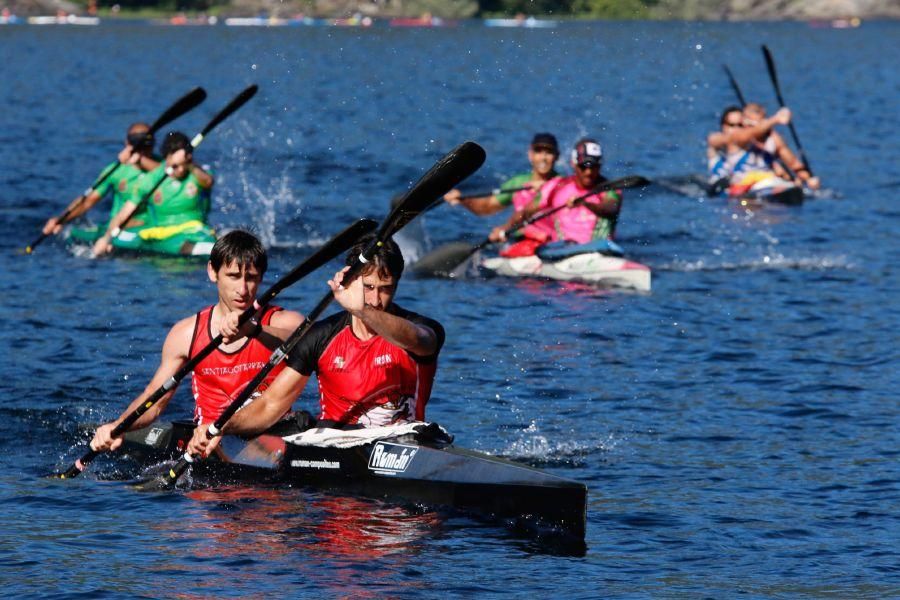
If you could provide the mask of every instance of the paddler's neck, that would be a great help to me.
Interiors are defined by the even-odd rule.
[[[544,174],[540,173],[533,169],[531,179],[532,182],[538,182],[545,183],[550,180],[557,176],[557,174],[554,169],[548,173]]]
[[[366,325],[364,321],[359,317],[355,316],[351,316],[351,330],[356,338],[362,341],[367,341],[376,336],[378,334]]]

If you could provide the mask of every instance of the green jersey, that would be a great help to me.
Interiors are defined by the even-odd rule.
[[[115,162],[109,165],[103,170],[98,178],[102,178],[114,169],[116,170],[100,184],[94,190],[102,197],[108,193],[112,193],[112,206],[110,214],[110,219],[117,214],[126,201],[131,199],[135,189],[148,173],[133,164],[122,164]]]
[[[501,193],[497,194],[496,197],[498,203],[505,207],[513,203],[513,196],[515,192],[504,192],[502,190],[520,188],[525,186],[531,181],[532,175],[531,173],[523,173],[512,177],[503,183],[500,187]]]
[[[135,189],[132,202],[139,203],[160,179],[164,178],[162,182],[147,200],[145,208],[148,218],[143,219],[145,224],[156,227],[178,225],[191,221],[206,222],[210,204],[210,191],[202,188],[193,173],[189,173],[185,178],[180,180],[165,175],[165,165],[163,164],[147,175]]]

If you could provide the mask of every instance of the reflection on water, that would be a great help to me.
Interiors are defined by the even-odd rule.
[[[392,505],[373,500],[290,489],[251,487],[228,487],[224,488],[188,491],[185,495],[195,505],[187,511],[192,515],[190,531],[172,530],[170,522],[162,521],[155,526],[161,538],[190,539],[192,549],[188,557],[206,566],[209,574],[246,562],[264,562],[270,570],[292,569],[301,579],[316,582],[317,587],[345,597],[380,597],[379,593],[363,584],[362,573],[381,571],[382,577],[420,567],[418,553],[422,541],[440,535],[444,519],[436,512]],[[171,544],[165,548],[177,563],[186,557],[177,557],[181,544]],[[412,580],[401,585],[419,588],[424,584]]]

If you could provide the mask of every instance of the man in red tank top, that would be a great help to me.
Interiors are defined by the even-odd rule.
[[[305,387],[312,373],[316,371],[320,397],[319,425],[341,428],[379,426],[402,422],[424,420],[426,404],[430,396],[437,365],[437,358],[444,341],[444,328],[436,321],[400,307],[392,302],[404,267],[402,254],[395,243],[390,240],[377,250],[375,256],[363,269],[361,275],[345,286],[342,281],[346,268],[338,272],[328,283],[343,311],[315,323],[287,357],[285,369],[257,399],[236,413],[224,427],[226,433],[253,434],[263,432],[284,415]],[[216,437],[210,444],[206,437],[208,425],[197,426],[187,452],[208,454],[218,443]],[[368,237],[363,239],[348,254],[348,264],[364,250],[373,239]]]
[[[192,374],[192,389],[196,403],[195,418],[198,422],[211,423],[266,363],[273,350],[299,326],[303,319],[299,313],[273,308],[267,310],[257,324],[248,324],[238,332],[237,321],[243,311],[253,305],[267,267],[267,253],[256,237],[245,231],[235,230],[220,238],[213,247],[207,269],[210,280],[217,285],[218,300],[216,304],[178,322],[170,329],[163,346],[160,364],[147,387],[123,412],[117,419],[99,427],[91,443],[92,448],[99,451],[114,450],[122,444],[122,438],[111,438],[111,431],[169,379],[195,354],[221,332],[226,341],[199,363]],[[174,387],[135,422],[130,429],[146,427],[160,415],[174,394]],[[278,374],[273,369],[272,380]]]

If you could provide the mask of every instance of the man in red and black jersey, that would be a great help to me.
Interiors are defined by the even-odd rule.
[[[218,302],[175,324],[169,332],[163,346],[160,364],[147,387],[125,410],[118,419],[99,427],[90,445],[96,451],[114,450],[122,444],[122,438],[111,437],[111,431],[168,380],[188,361],[221,332],[225,342],[202,360],[192,372],[192,390],[195,400],[195,420],[199,423],[212,423],[267,362],[271,354],[303,321],[302,314],[270,306],[256,324],[248,323],[239,331],[236,325],[242,312],[253,305],[267,267],[266,251],[258,239],[247,231],[235,230],[222,237],[214,244],[207,267],[208,277],[217,286]],[[161,414],[175,392],[174,387],[130,426],[134,429],[148,426]],[[276,367],[265,382],[270,383],[279,373]]]
[[[312,373],[316,371],[320,397],[319,425],[339,428],[380,426],[424,419],[437,367],[437,359],[445,337],[443,327],[436,321],[402,308],[392,302],[405,264],[397,244],[390,240],[377,249],[373,259],[363,267],[361,274],[345,286],[342,278],[349,267],[341,270],[328,283],[336,300],[344,310],[314,324],[285,360],[287,367],[258,398],[235,414],[223,428],[226,433],[254,434],[264,431],[284,415],[305,387]],[[208,445],[205,425],[197,428],[187,451],[207,454],[216,443]],[[371,243],[372,237],[362,239],[348,254],[348,265]]]

